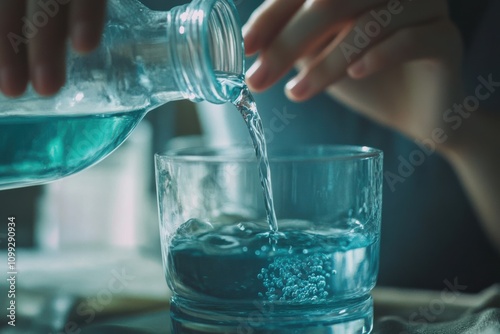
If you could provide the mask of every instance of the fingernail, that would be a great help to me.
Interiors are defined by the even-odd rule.
[[[93,33],[93,26],[85,22],[78,22],[72,27],[71,36],[74,49],[80,52],[88,52],[93,48],[94,44],[94,39],[95,37]]]
[[[245,54],[248,55],[255,53],[256,49],[255,44],[256,46],[256,36],[254,33],[250,32],[243,34],[245,50]]]
[[[50,70],[47,66],[43,65],[38,65],[33,69],[32,78],[32,83],[35,89],[39,94],[44,95],[46,94],[46,87],[51,75]]]
[[[245,39],[247,35],[248,35],[250,26],[248,23],[246,24],[242,27],[242,34]]]
[[[303,98],[309,92],[310,88],[310,83],[308,79],[306,78],[297,78],[297,77],[289,81],[286,85],[286,89],[293,97],[298,98]]]
[[[14,97],[19,95],[23,93],[26,88],[26,83],[27,81],[25,73],[23,72],[18,73],[13,69],[9,67],[4,68],[0,69],[0,89],[5,95]]]
[[[242,33],[245,38],[250,32],[254,21],[253,22],[252,18],[249,18],[243,26],[242,29]]]
[[[363,76],[366,70],[366,67],[363,61],[361,60],[359,60],[347,68],[347,71],[349,76],[353,78],[359,78]]]
[[[265,85],[270,73],[268,67],[265,62],[263,62],[259,59],[254,62],[254,63],[251,67],[246,74],[247,83],[253,88],[257,89]]]
[[[64,82],[64,74],[59,71],[61,70],[50,64],[36,65],[32,74],[32,79],[33,85],[35,89],[40,95],[45,96],[49,96],[55,94],[60,88]]]

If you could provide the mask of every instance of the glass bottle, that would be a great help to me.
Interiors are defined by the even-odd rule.
[[[242,76],[244,69],[244,53],[241,26],[235,6],[231,0],[195,0],[187,5],[176,7],[167,12],[152,11],[136,0],[109,0],[108,19],[100,48],[89,55],[81,56],[69,50],[67,62],[67,80],[65,85],[55,97],[41,98],[30,88],[23,97],[15,99],[0,97],[0,190],[44,183],[70,175],[90,166],[104,158],[124,141],[148,111],[170,101],[182,99],[201,100],[219,104],[230,100],[230,93],[223,84],[225,76]]]

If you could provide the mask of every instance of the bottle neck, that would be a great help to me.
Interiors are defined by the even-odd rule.
[[[168,40],[172,64],[178,69],[175,73],[175,80],[184,97],[194,101],[204,100],[213,103],[221,104],[228,101],[232,98],[221,83],[220,76],[242,76],[244,71],[244,46],[240,22],[237,11],[231,0],[193,0],[190,4],[174,8],[167,14]]]
[[[147,105],[146,109],[150,110],[172,100],[187,99],[198,101],[204,100],[213,103],[220,104],[231,100],[231,91],[227,89],[222,76],[242,76],[244,69],[244,48],[241,27],[236,9],[231,0],[194,0],[189,4],[173,8],[168,12],[153,11],[145,7],[137,0],[111,0],[108,23],[102,47],[90,57],[76,57],[76,67],[71,70],[74,86],[82,87],[81,82],[95,82],[98,74],[102,85],[101,89],[119,101],[126,101],[127,104]],[[92,71],[81,69],[92,67]]]

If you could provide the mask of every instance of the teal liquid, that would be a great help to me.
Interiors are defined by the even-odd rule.
[[[378,267],[378,240],[355,231],[359,225],[344,230],[322,227],[307,221],[279,221],[280,230],[273,245],[269,243],[269,230],[266,222],[246,222],[230,225],[190,220],[181,226],[171,240],[166,265],[169,285],[176,295],[173,301],[173,323],[182,324],[186,322],[186,313],[196,318],[196,322],[208,324],[219,321],[232,324],[235,334],[238,327],[252,328],[256,330],[283,330],[297,328],[307,328],[311,326],[329,328],[337,319],[330,314],[331,310],[340,310],[341,318],[346,322],[350,317],[371,316],[371,306],[364,310],[365,314],[354,314],[349,305],[354,305],[371,300],[368,293],[375,285]],[[267,310],[260,316],[264,320],[259,323],[251,322],[245,315],[263,311]],[[372,321],[368,321],[358,330],[351,333],[367,333]]]
[[[174,294],[171,304],[171,317],[174,333],[273,333],[277,334],[306,333],[338,333],[361,334],[370,333],[372,326],[372,300],[369,294],[377,279],[379,239],[370,237],[358,229],[364,225],[357,222],[350,227],[343,222],[326,226],[305,221],[277,220],[274,208],[270,168],[267,153],[267,147],[261,119],[254,98],[241,77],[219,75],[220,81],[247,125],[255,150],[267,219],[259,222],[208,222],[192,219],[180,226],[170,240],[164,255],[167,281]]]
[[[103,159],[125,140],[144,115],[144,110],[126,112],[98,114],[80,115],[13,116],[0,118],[0,190],[44,183],[70,175],[88,167]]]
[[[267,219],[271,232],[276,233],[279,228],[275,212],[272,188],[271,174],[267,150],[267,145],[265,135],[261,118],[254,98],[245,82],[243,77],[219,74],[218,78],[225,89],[229,92],[228,95],[232,97],[232,103],[242,116],[247,126],[254,148],[258,165],[258,170],[263,191],[263,195]]]

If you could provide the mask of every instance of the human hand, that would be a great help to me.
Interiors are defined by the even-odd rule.
[[[291,100],[304,101],[325,90],[357,110],[414,138],[427,138],[443,121],[438,115],[457,102],[462,93],[460,68],[461,64],[462,43],[458,30],[449,19],[446,0],[362,0],[358,1],[340,0],[267,0],[251,17],[244,30],[247,54],[260,53],[259,58],[247,73],[247,82],[252,90],[261,91],[272,85],[295,65],[299,70],[299,74],[286,85],[286,92]]]
[[[65,75],[66,41],[70,38],[72,46],[77,52],[84,53],[89,52],[98,46],[103,28],[106,5],[106,0],[0,0],[0,7],[0,70],[0,91],[7,96],[17,96],[23,93],[29,80],[37,92],[42,95],[53,95],[64,85]]]

